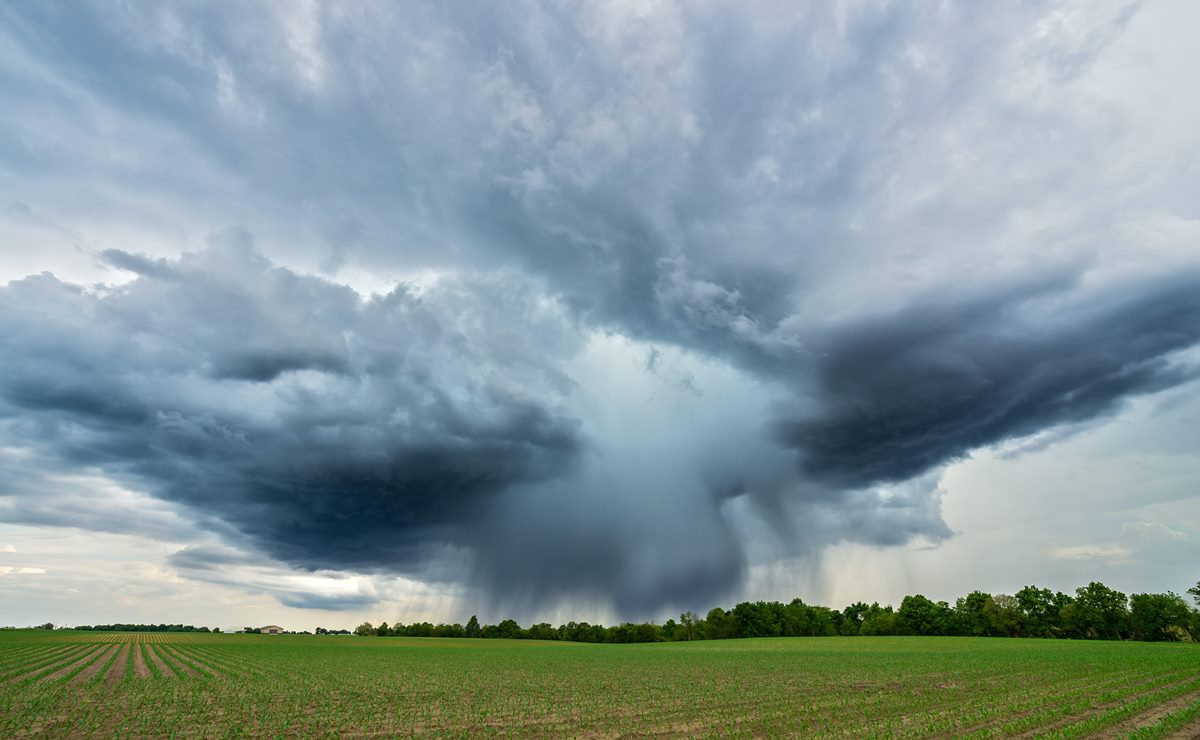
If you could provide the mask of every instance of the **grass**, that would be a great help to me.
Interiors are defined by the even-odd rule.
[[[1190,645],[955,638],[796,638],[637,645],[592,645],[529,641],[226,635],[118,635],[89,633],[20,631],[0,633],[0,665],[10,677],[45,668],[29,680],[0,682],[0,735],[268,736],[421,735],[611,736],[616,735],[732,736],[985,737],[1027,733],[1075,737],[1111,730],[1138,737],[1161,737],[1194,727],[1200,716],[1200,647]],[[121,681],[102,680],[118,663],[106,645],[128,640],[139,650],[153,649],[177,676],[167,677],[146,654],[149,677],[135,677],[130,651]],[[83,667],[49,678],[85,655],[69,646],[103,641],[103,668],[89,680],[71,681]]]

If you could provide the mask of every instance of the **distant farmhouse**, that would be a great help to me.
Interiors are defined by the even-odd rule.
[[[274,625],[270,625],[262,627],[257,630],[262,634],[284,634],[284,628]]]

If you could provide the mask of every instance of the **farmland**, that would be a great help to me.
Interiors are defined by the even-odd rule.
[[[0,633],[0,736],[161,735],[205,736],[438,735],[612,736],[629,735],[978,736],[1082,736],[1191,737],[1200,731],[1200,649],[1193,645],[968,638],[789,638],[625,645],[498,640],[10,631]]]

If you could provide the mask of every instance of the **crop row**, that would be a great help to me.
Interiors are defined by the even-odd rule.
[[[172,644],[181,643],[190,643],[202,639],[197,633],[143,632],[115,632],[109,633],[73,632],[66,635],[60,639],[77,642],[136,642],[157,644],[162,643]]]
[[[117,683],[128,677],[137,679],[154,677],[171,678],[179,676],[218,678],[227,672],[243,673],[247,670],[233,661],[208,659],[206,653],[195,648],[166,644],[97,641],[93,642],[40,646],[4,653],[0,660],[0,684],[14,684],[97,679],[102,678],[109,684]]]

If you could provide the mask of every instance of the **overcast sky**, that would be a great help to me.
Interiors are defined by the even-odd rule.
[[[830,2],[330,3],[289,1],[254,3],[23,3],[0,6],[0,624],[136,621],[350,627],[359,621],[657,619],[751,598],[893,602],[912,592],[951,601],[973,589],[1010,593],[1029,583],[1069,591],[1094,579],[1128,592],[1186,590],[1200,572],[1200,101],[1194,89],[1200,5],[1187,1],[1030,3]]]

